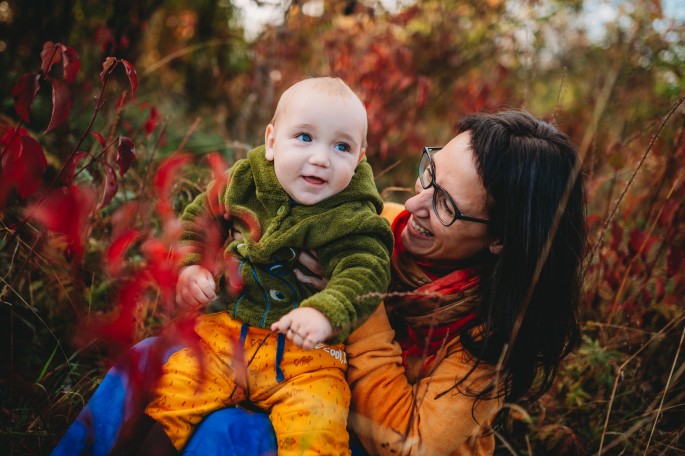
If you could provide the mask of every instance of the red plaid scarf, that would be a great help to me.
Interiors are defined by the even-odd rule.
[[[424,370],[436,355],[439,349],[459,334],[462,329],[476,318],[474,308],[478,293],[479,276],[477,267],[459,269],[453,264],[439,264],[414,258],[404,250],[401,235],[411,215],[405,210],[394,221],[392,227],[395,238],[395,247],[392,260],[393,274],[393,285],[386,300],[386,305],[392,318],[398,318],[406,324],[406,331],[398,331],[398,340],[403,350],[403,361],[409,354],[425,357]]]

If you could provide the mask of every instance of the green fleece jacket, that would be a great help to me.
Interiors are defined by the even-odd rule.
[[[341,342],[375,310],[387,289],[390,277],[390,256],[394,245],[389,223],[380,214],[383,203],[377,191],[370,166],[365,159],[359,164],[347,189],[317,204],[308,206],[295,204],[277,181],[272,162],[265,159],[264,146],[249,151],[247,158],[239,161],[228,171],[225,182],[214,181],[185,210],[182,216],[184,231],[182,238],[192,251],[183,264],[199,264],[208,236],[208,223],[217,224],[224,239],[224,257],[232,256],[238,260],[243,286],[238,296],[224,303],[235,318],[256,327],[267,327],[294,308],[302,306],[315,308],[323,313],[331,322],[335,335],[330,342]],[[293,273],[300,250],[315,250],[330,282],[324,290],[317,292],[299,283]],[[242,233],[242,241],[229,238],[229,229]]]

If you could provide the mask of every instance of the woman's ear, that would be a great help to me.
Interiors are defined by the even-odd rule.
[[[503,251],[503,245],[499,239],[496,240],[491,242],[488,248],[490,252],[494,255],[500,255]]]
[[[273,161],[274,157],[274,153],[273,148],[275,140],[275,134],[274,127],[271,123],[267,125],[265,132],[265,156],[268,161]]]

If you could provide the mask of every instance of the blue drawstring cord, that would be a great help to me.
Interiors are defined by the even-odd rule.
[[[284,376],[283,372],[281,368],[281,362],[283,358],[285,343],[285,339],[286,339],[284,334],[278,333],[277,342],[276,359],[275,366],[276,374],[276,378],[279,383],[284,380]]]

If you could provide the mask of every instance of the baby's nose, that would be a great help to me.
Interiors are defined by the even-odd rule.
[[[323,148],[318,147],[313,150],[311,156],[310,154],[309,162],[316,165],[321,166],[329,166],[329,158],[328,151]]]

